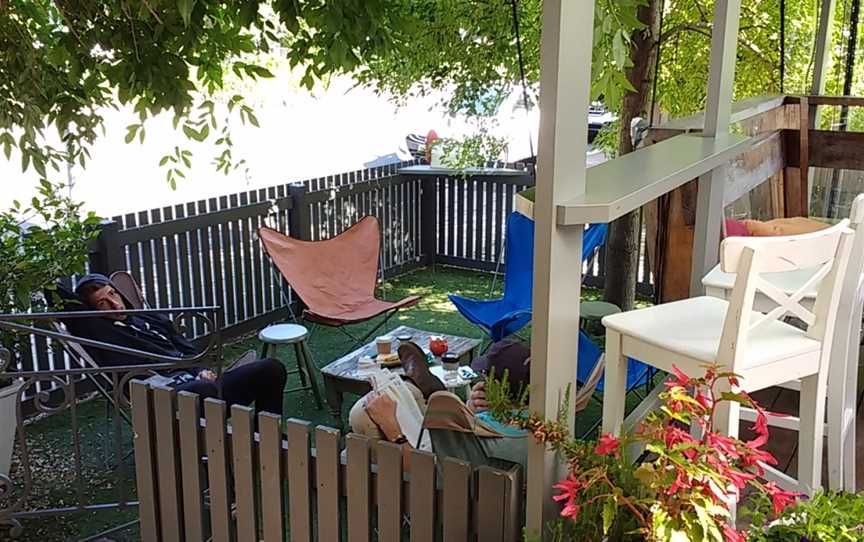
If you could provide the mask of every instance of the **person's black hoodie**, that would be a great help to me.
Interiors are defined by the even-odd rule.
[[[175,330],[172,321],[163,314],[151,313],[138,315],[128,315],[123,321],[106,318],[68,318],[64,323],[71,334],[81,337],[162,355],[176,357],[192,357],[201,351],[187,338]],[[129,354],[89,347],[87,349],[99,365],[107,367],[130,365],[144,365],[158,363],[158,361]],[[79,294],[83,286],[94,283],[113,286],[110,279],[100,274],[88,274],[77,282],[74,294],[64,289],[66,310],[93,310]],[[184,372],[196,375],[201,369],[194,368]],[[123,297],[127,308],[131,308],[131,304]],[[73,296],[70,300],[69,293]]]

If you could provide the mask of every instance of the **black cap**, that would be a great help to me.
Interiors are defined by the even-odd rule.
[[[83,287],[89,285],[98,285],[103,286],[112,284],[109,278],[102,274],[96,273],[92,273],[84,276],[77,281],[74,290],[76,294],[80,296]]]

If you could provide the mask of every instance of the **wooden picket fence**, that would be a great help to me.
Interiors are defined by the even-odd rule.
[[[255,417],[251,409],[234,405],[228,414],[224,401],[205,399],[202,418],[197,395],[134,382],[131,387],[136,472],[142,540],[150,542],[197,541],[328,541],[367,542],[372,541],[515,542],[521,539],[522,484],[519,466],[506,471],[485,467],[476,468],[451,458],[439,462],[434,455],[419,451],[410,452],[410,469],[403,470],[402,449],[390,443],[376,443],[355,434],[346,435],[344,455],[339,431],[293,419],[282,422],[278,416],[262,413]],[[376,446],[377,463],[371,463],[371,447]]]

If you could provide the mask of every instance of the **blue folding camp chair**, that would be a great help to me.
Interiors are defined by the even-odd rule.
[[[464,317],[484,330],[494,343],[518,331],[531,321],[533,270],[534,221],[516,211],[508,217],[505,235],[505,256],[504,297],[494,300],[477,300],[450,294],[449,298]],[[587,383],[592,371],[601,356],[600,350],[584,332],[580,330],[577,378],[580,383]],[[588,261],[605,241],[607,224],[592,224],[583,233],[582,262]],[[644,380],[650,368],[636,360],[629,360],[627,390],[632,390]],[[596,390],[602,390],[602,379],[597,385]]]
[[[494,300],[477,300],[450,294],[449,298],[464,317],[484,330],[489,336],[492,342],[496,342],[518,331],[531,321],[532,298],[534,230],[534,221],[519,213],[514,212],[508,217],[505,234],[505,260],[504,294],[502,298]],[[586,229],[583,239],[582,261],[586,261],[605,240],[607,224],[593,224]]]

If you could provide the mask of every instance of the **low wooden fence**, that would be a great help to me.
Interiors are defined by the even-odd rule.
[[[370,440],[353,434],[346,436],[343,458],[339,431],[319,426],[312,431],[308,423],[297,420],[282,422],[278,416],[262,413],[255,418],[251,409],[234,405],[228,418],[225,403],[212,399],[204,400],[204,418],[196,395],[132,382],[132,403],[135,457],[142,540],[153,541],[277,541],[308,542],[312,540],[360,542],[377,541],[448,542],[515,542],[520,539],[522,486],[518,467],[505,471],[484,467],[476,469],[461,461],[446,459],[437,464],[434,455],[417,451],[410,452],[410,469],[403,469],[402,449],[390,443],[377,443],[377,464],[370,463]]]

